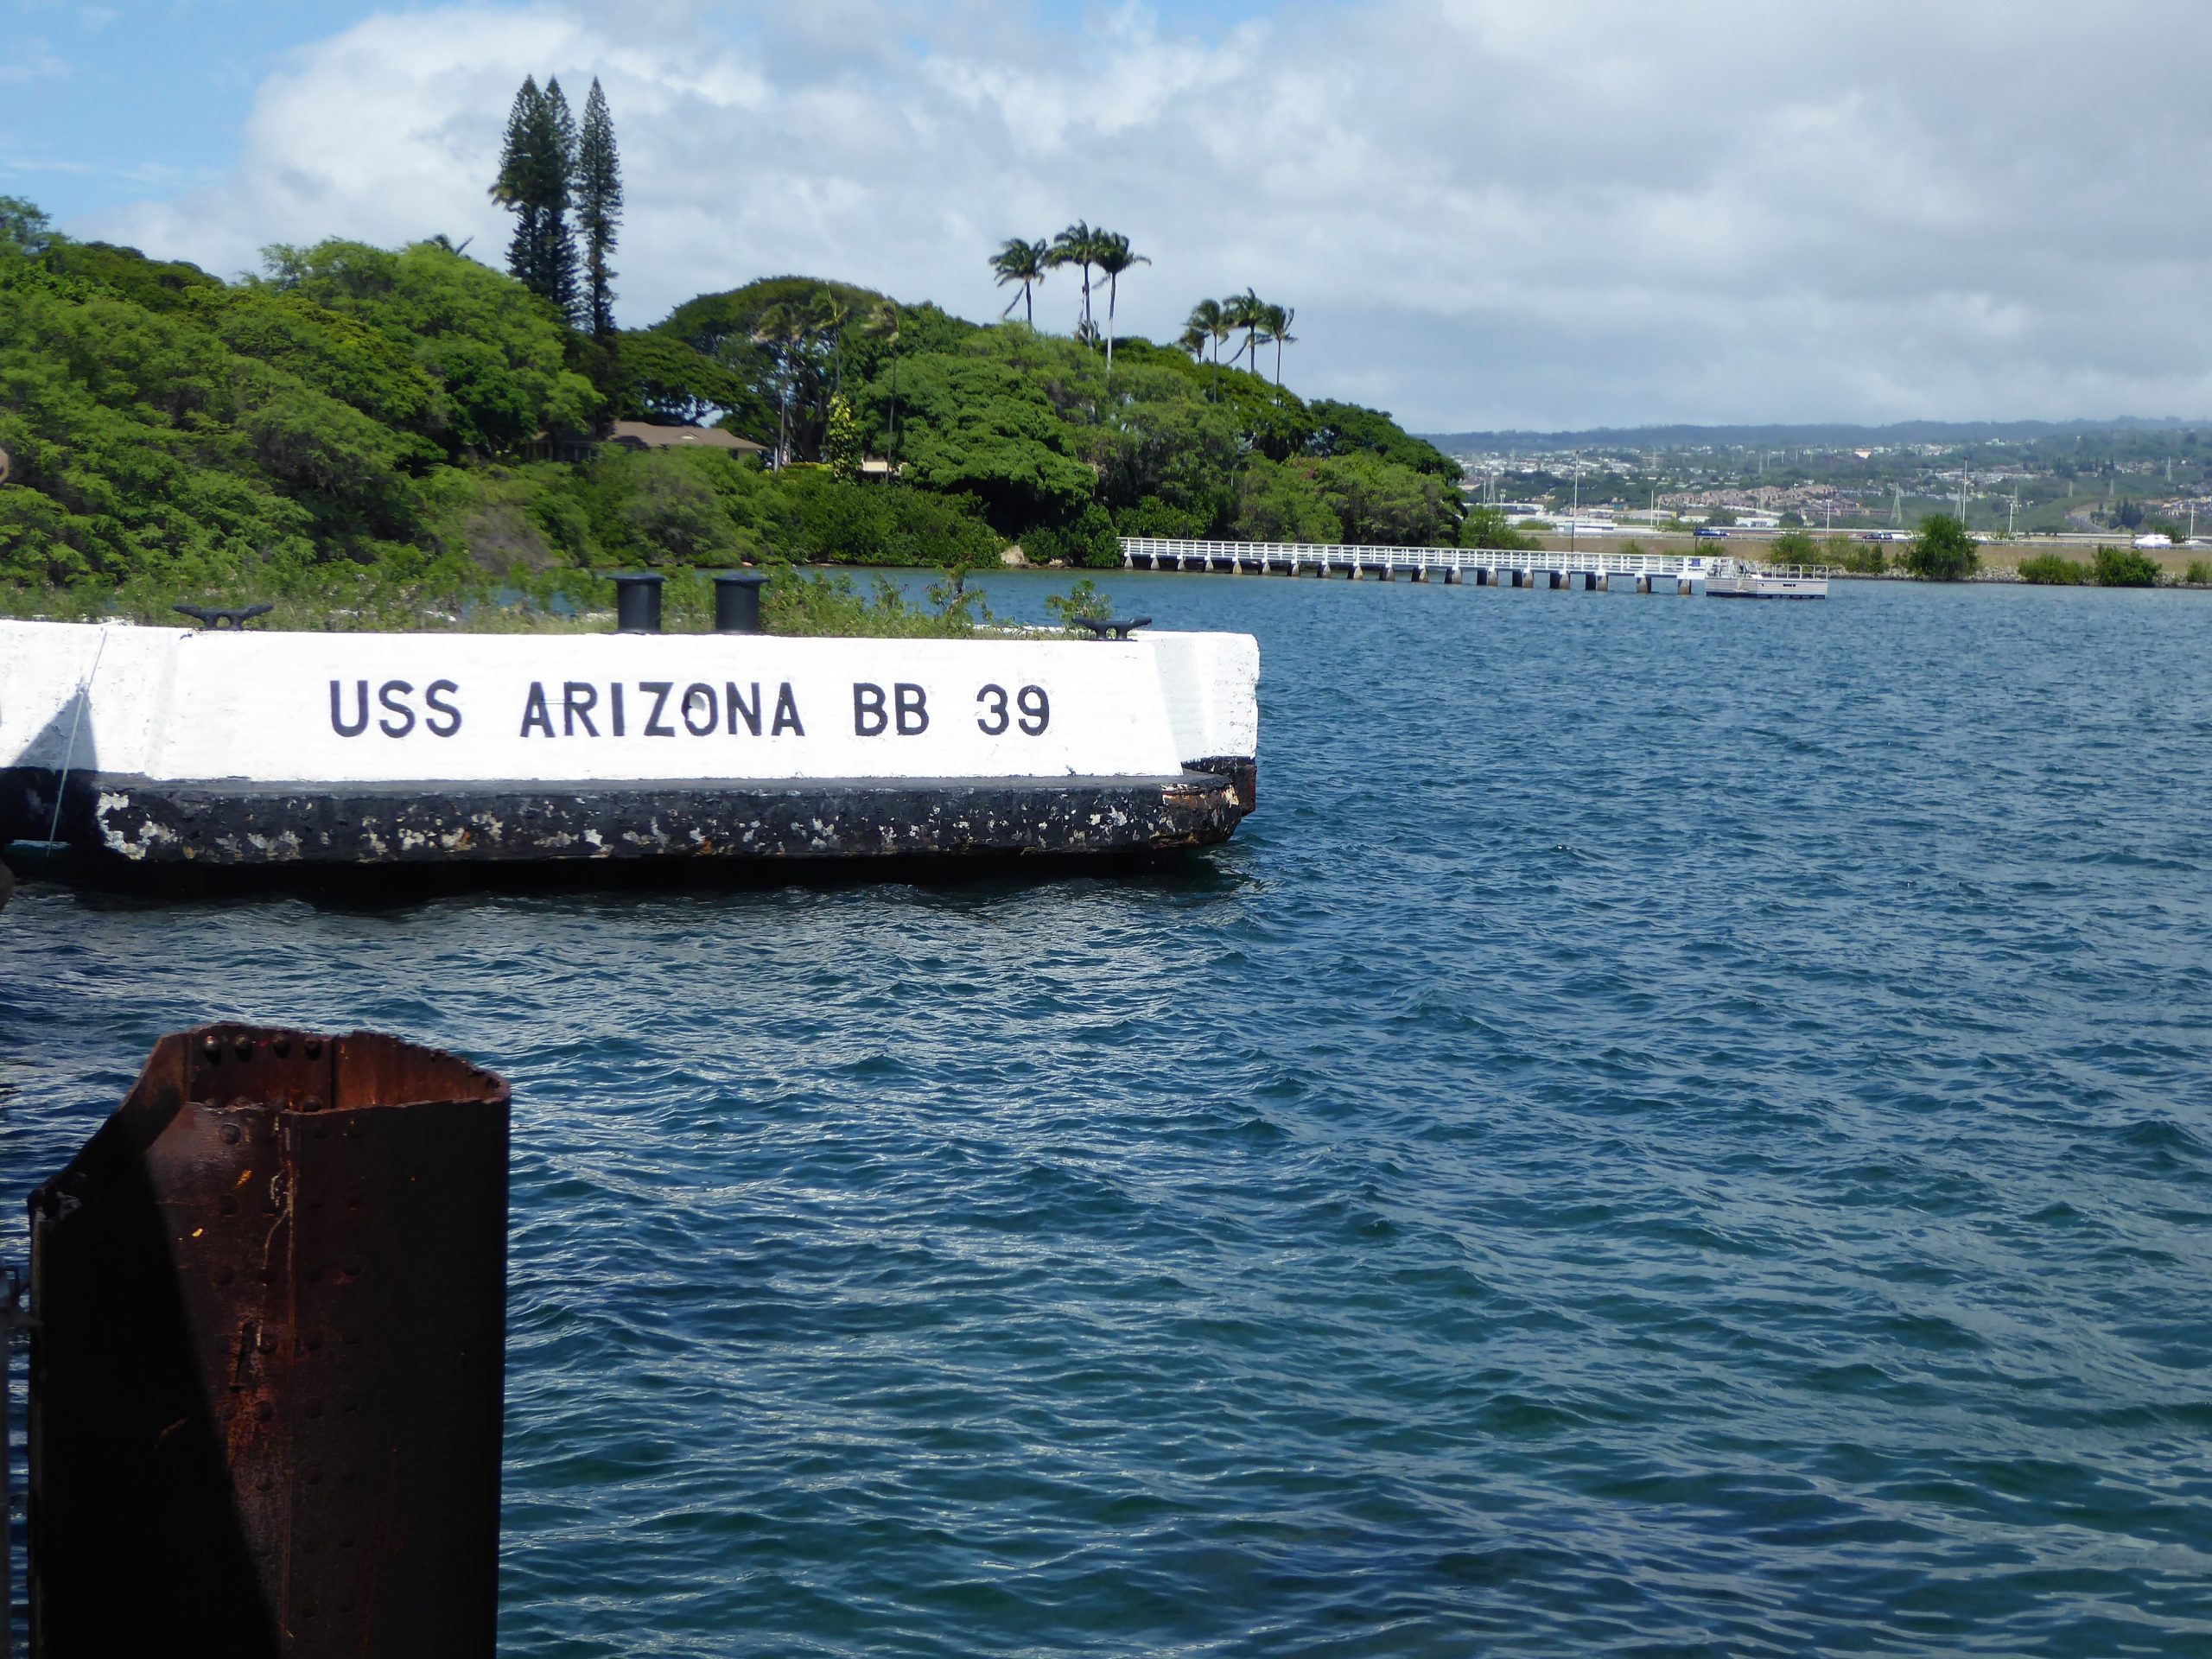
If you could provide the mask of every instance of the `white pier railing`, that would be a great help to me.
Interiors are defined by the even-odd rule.
[[[1295,575],[1361,574],[1488,583],[1512,576],[1512,585],[1528,585],[1530,579],[1580,575],[1689,579],[1751,574],[1818,577],[1834,574],[1825,567],[1782,569],[1700,551],[1627,554],[1558,549],[1508,550],[1306,543],[1274,543],[1123,537],[1121,560],[1123,568]]]

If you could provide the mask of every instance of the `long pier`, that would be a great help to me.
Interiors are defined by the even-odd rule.
[[[1824,594],[1827,567],[1777,567],[1697,552],[1630,554],[1551,549],[1508,550],[1306,543],[1273,543],[1123,537],[1120,559],[1123,569],[1394,580],[1518,588],[1720,595],[1757,578],[1762,584],[1802,584]]]

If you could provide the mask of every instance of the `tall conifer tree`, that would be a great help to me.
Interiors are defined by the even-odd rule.
[[[578,235],[582,245],[585,309],[592,334],[602,339],[613,332],[612,279],[615,274],[607,261],[614,247],[623,198],[616,143],[608,106],[598,79],[594,77],[585,108],[579,144],[574,192]]]
[[[576,252],[569,231],[569,213],[574,197],[578,146],[577,126],[556,78],[549,79],[543,98],[544,121],[541,202],[544,229],[540,280],[532,285],[559,308],[565,319],[576,321],[579,302]]]
[[[516,215],[517,222],[508,254],[509,270],[531,289],[554,303],[569,318],[577,308],[576,257],[568,224],[578,140],[575,126],[556,79],[549,81],[542,92],[531,76],[518,92],[509,117],[498,179],[489,193],[494,200]]]
[[[505,130],[499,175],[489,193],[494,201],[516,215],[517,223],[508,251],[509,272],[535,290],[542,258],[543,228],[540,205],[538,139],[545,124],[543,99],[532,77],[526,77],[512,104]]]

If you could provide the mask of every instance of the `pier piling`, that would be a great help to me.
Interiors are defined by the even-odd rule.
[[[63,1172],[32,1195],[29,1454],[32,1653],[39,1659],[154,1653],[228,1659],[487,1656],[495,1649],[510,1094],[504,1081],[463,1061],[390,1038],[223,1025],[162,1038],[130,1094]]]

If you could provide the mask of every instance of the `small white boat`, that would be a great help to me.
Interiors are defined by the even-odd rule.
[[[1707,597],[1751,599],[1826,599],[1828,595],[1828,577],[1795,568],[1768,569],[1738,562],[1726,562],[1726,568],[1719,568],[1705,578],[1704,591]]]

